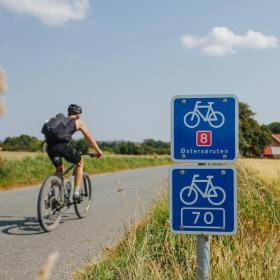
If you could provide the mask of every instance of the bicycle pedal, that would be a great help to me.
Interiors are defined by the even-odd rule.
[[[75,203],[79,203],[81,200],[81,196],[79,195],[74,194],[73,197],[73,202]]]

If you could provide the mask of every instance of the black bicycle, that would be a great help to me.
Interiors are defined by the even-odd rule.
[[[92,187],[90,178],[88,174],[84,172],[83,174],[83,178],[80,190],[80,197],[79,201],[73,200],[74,188],[74,180],[75,170],[76,164],[72,164],[69,168],[58,176],[54,175],[46,178],[41,187],[38,198],[37,207],[39,221],[41,226],[44,230],[48,232],[53,230],[57,227],[61,220],[63,213],[73,205],[76,213],[79,218],[83,218],[87,216],[91,205],[92,195]],[[70,172],[72,170],[72,175],[65,181],[64,176]],[[82,155],[87,155],[91,157],[97,157],[96,154],[87,153]]]

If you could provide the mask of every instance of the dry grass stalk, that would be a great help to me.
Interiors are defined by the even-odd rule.
[[[0,92],[4,92],[6,89],[6,82],[5,75],[4,71],[0,68]]]
[[[4,72],[0,67],[0,93],[5,91],[6,89],[6,81]],[[5,106],[2,100],[0,98],[0,116],[4,115],[5,111]]]
[[[38,280],[46,280],[50,279],[51,273],[56,262],[58,258],[59,254],[57,251],[55,251],[49,256],[47,261],[45,265],[43,266],[41,271],[40,271]]]
[[[6,110],[5,106],[2,100],[0,98],[0,116],[3,116],[5,114]]]

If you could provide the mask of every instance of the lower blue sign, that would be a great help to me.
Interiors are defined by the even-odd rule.
[[[178,167],[171,168],[170,181],[170,212],[171,228],[174,233],[205,234],[229,235],[235,233],[237,225],[237,193],[236,172],[234,168],[224,167]]]

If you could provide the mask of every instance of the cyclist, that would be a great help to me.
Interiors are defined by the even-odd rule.
[[[56,175],[61,174],[64,170],[63,162],[62,161],[62,157],[68,161],[77,165],[75,172],[75,190],[73,200],[80,201],[80,196],[79,194],[83,176],[83,166],[84,164],[79,151],[75,148],[73,146],[71,142],[73,134],[77,131],[81,131],[88,142],[96,151],[98,157],[101,157],[103,155],[103,151],[99,147],[97,143],[90,133],[85,124],[80,120],[80,116],[82,112],[82,108],[76,104],[71,104],[68,108],[68,118],[61,114],[56,115],[56,117],[45,123],[42,129],[42,133],[46,135],[47,151],[48,155],[51,160],[56,168]]]

